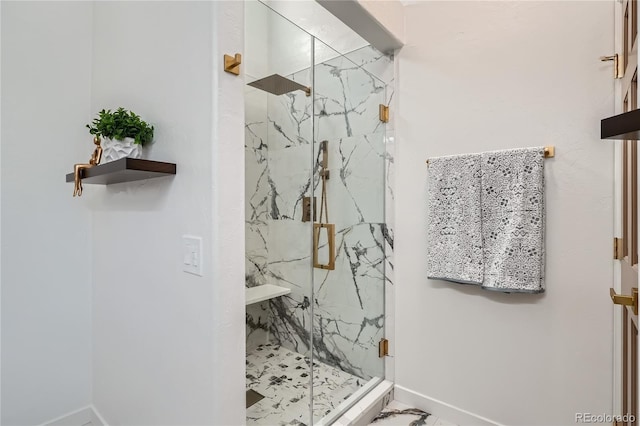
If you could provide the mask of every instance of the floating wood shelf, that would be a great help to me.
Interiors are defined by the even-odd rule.
[[[82,184],[102,184],[104,185],[148,179],[172,175],[176,175],[176,164],[141,159],[124,158],[82,170]],[[74,173],[66,174],[66,182],[74,182]]]
[[[246,289],[246,305],[248,305],[256,303],[291,293],[291,289],[274,285],[268,284],[251,287]]]
[[[601,120],[601,139],[624,140],[640,140],[640,109],[636,109],[622,114],[617,115]]]

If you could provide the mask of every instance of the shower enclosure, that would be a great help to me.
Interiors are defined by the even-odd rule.
[[[380,105],[388,105],[391,93],[386,81],[392,73],[392,60],[366,45],[342,55],[257,1],[247,1],[245,15],[245,125],[247,340],[247,424],[328,424],[384,378],[384,358],[379,357],[379,343],[384,337],[384,301],[389,235],[385,219],[385,168],[388,164],[385,123],[381,119]]]

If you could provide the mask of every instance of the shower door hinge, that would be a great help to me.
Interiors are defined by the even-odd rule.
[[[382,338],[379,343],[379,357],[381,358],[389,355],[389,342],[386,338]]]
[[[380,103],[379,108],[379,117],[380,121],[385,123],[389,122],[389,106],[386,106]]]
[[[614,259],[619,260],[623,259],[624,257],[624,240],[621,238],[617,238],[617,237],[613,239],[613,245]]]

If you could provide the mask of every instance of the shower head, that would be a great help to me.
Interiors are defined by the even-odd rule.
[[[307,96],[311,96],[311,88],[284,77],[278,74],[274,74],[247,84],[251,86],[268,92],[275,95],[282,95],[297,90],[301,90],[305,92]]]

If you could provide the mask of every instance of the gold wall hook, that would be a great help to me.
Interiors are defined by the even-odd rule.
[[[224,56],[224,71],[231,73],[235,75],[239,75],[240,71],[241,57],[241,53],[236,53],[234,57],[226,54]]]

